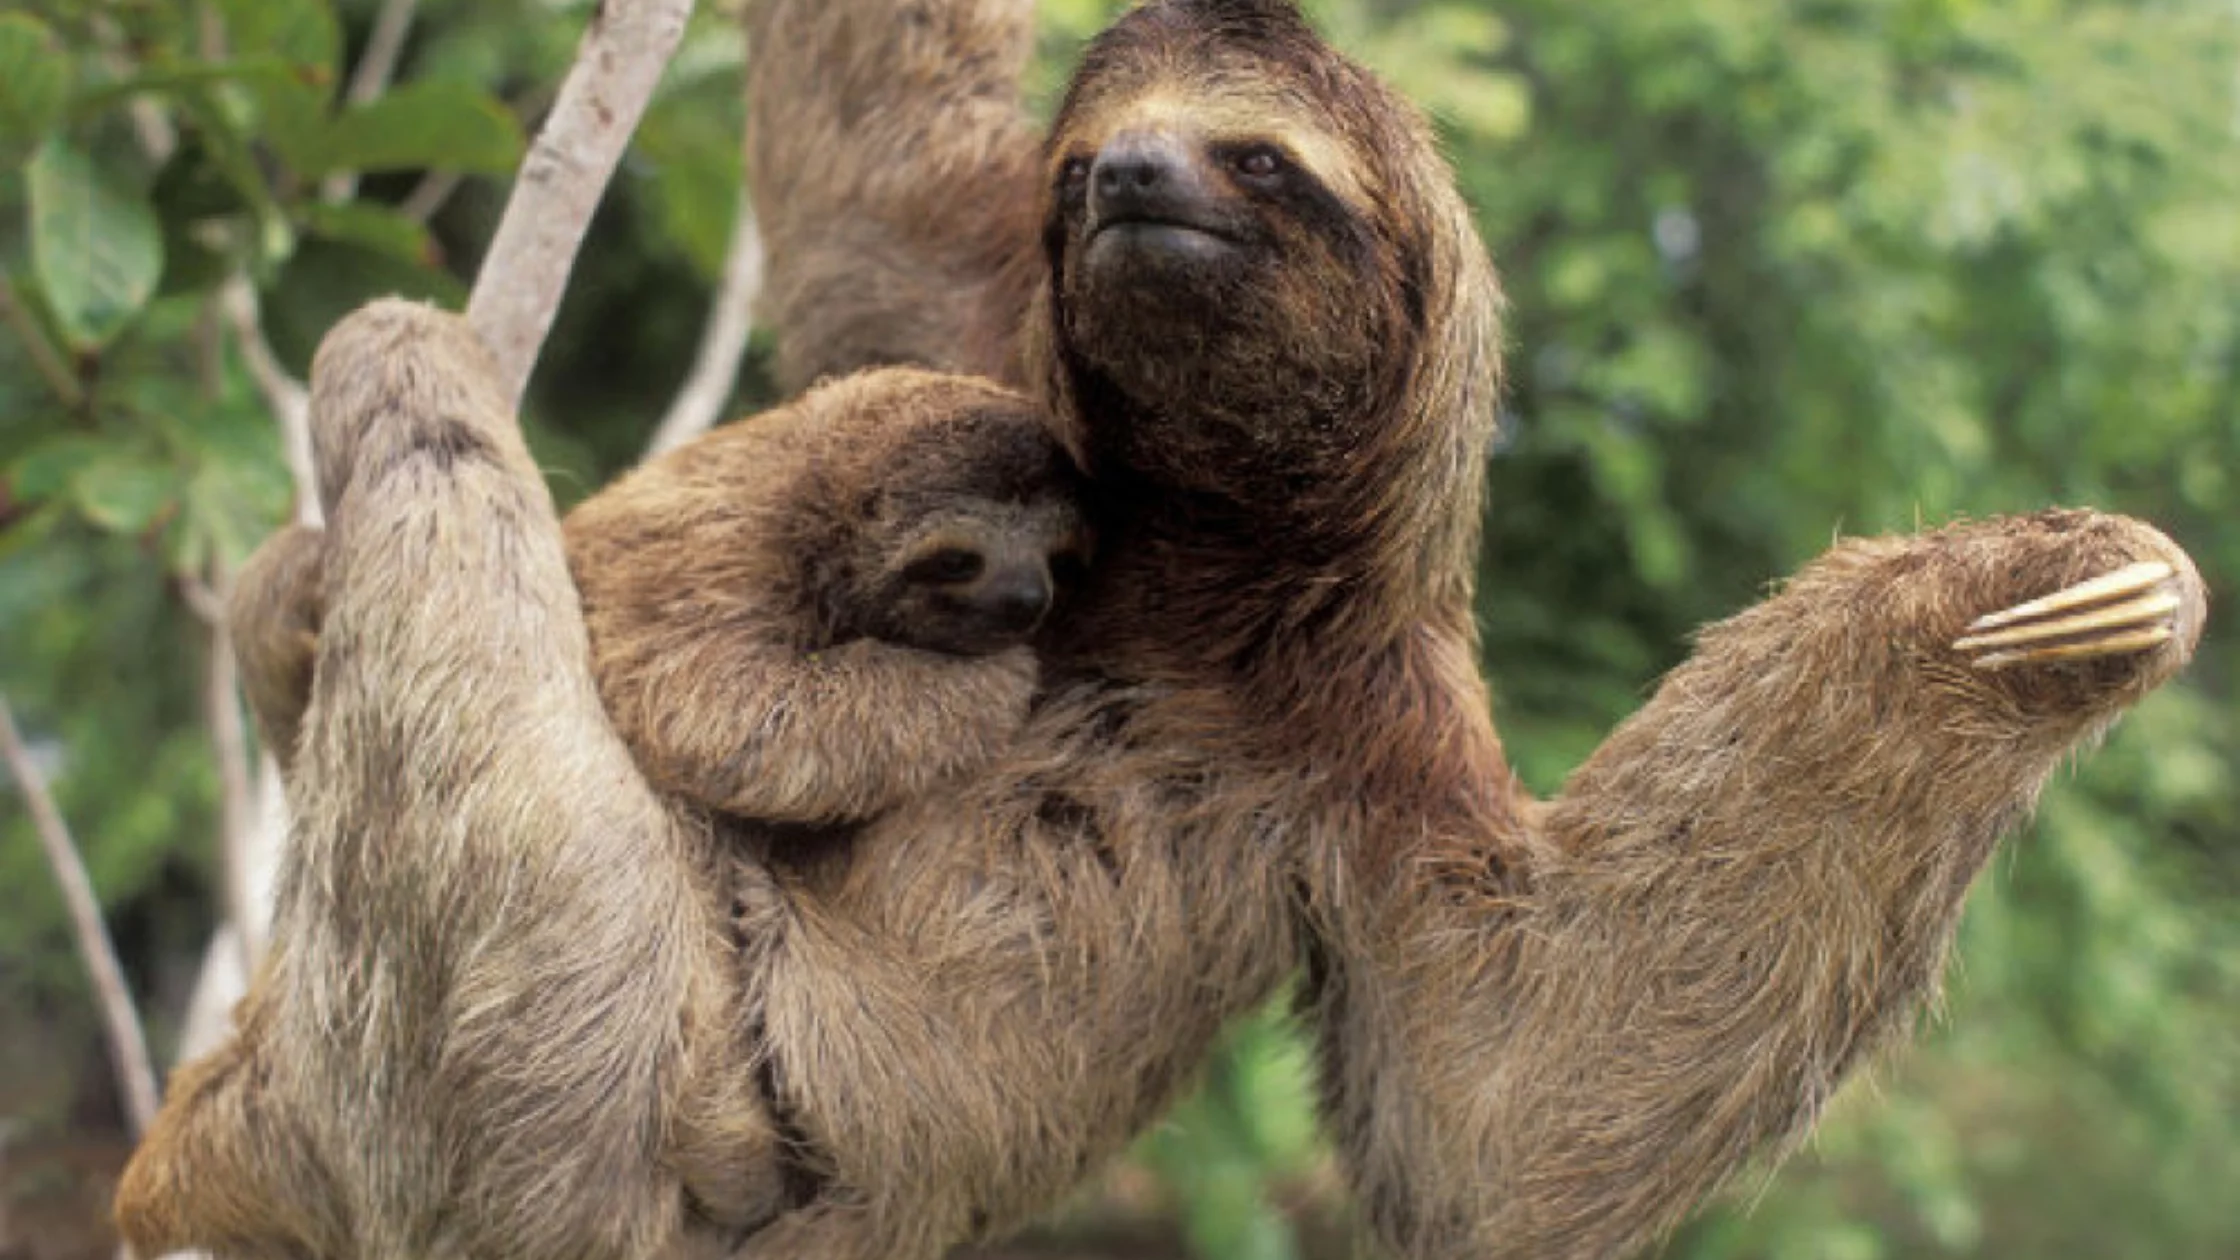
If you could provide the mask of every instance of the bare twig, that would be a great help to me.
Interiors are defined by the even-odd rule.
[[[215,1049],[232,1031],[232,1010],[247,988],[248,973],[241,964],[246,949],[241,937],[231,923],[219,923],[210,939],[181,1023],[178,1059],[183,1063]]]
[[[218,615],[207,618],[210,638],[203,702],[218,759],[225,886],[229,915],[237,930],[243,953],[244,970],[252,970],[262,946],[266,917],[255,904],[250,884],[250,855],[244,850],[257,833],[256,785],[252,775],[247,732],[239,698],[237,661],[220,604]]]
[[[381,96],[390,83],[414,19],[418,0],[384,0],[374,22],[346,93],[346,100],[352,104],[364,104]],[[321,197],[328,203],[346,202],[356,195],[359,177],[356,171],[341,171],[330,175],[321,185]]]
[[[467,178],[459,171],[429,171],[397,206],[399,213],[415,222],[425,224],[435,215]]]
[[[690,15],[691,0],[635,0],[634,4],[604,3],[596,10],[551,113],[527,155],[467,306],[468,321],[496,357],[511,402],[519,399],[554,316],[580,241]]]
[[[226,834],[228,893],[246,900],[249,911],[237,921],[249,925],[245,933],[232,922],[221,922],[207,945],[180,1032],[178,1055],[182,1063],[214,1049],[231,1032],[231,1010],[244,993],[268,929],[279,860],[289,820],[277,765],[268,752],[260,760],[255,787],[254,813],[246,830]]]
[[[750,198],[742,188],[722,276],[709,313],[691,373],[649,443],[647,457],[668,451],[713,426],[728,398],[751,333],[753,305],[762,285],[764,253]]]
[[[139,146],[144,154],[159,166],[176,151],[178,140],[177,131],[161,107],[146,94],[134,94],[127,103],[127,112]],[[105,68],[122,78],[131,72],[132,64],[124,48],[125,36],[115,23],[105,18],[97,18],[93,25],[93,31]]]
[[[385,0],[376,18],[346,94],[346,99],[353,104],[364,104],[377,98],[385,91],[393,76],[415,16],[418,0]]]
[[[66,363],[21,303],[11,281],[4,273],[0,273],[0,322],[5,322],[17,335],[27,352],[36,371],[66,406],[74,410],[82,406],[85,400],[84,390]]]
[[[180,581],[178,587],[182,600],[198,619],[211,627],[219,624],[223,616],[224,598],[214,586],[199,577],[190,576]]]
[[[41,773],[24,745],[5,696],[0,696],[0,757],[4,757],[27,803],[40,843],[60,885],[84,961],[96,991],[119,1084],[135,1133],[144,1132],[156,1111],[158,1088],[143,1030],[83,862]]]
[[[321,523],[310,441],[307,390],[284,370],[263,335],[255,290],[245,275],[237,273],[226,283],[219,297],[250,374],[265,398],[281,431],[284,455],[297,489],[297,523],[316,526]]]

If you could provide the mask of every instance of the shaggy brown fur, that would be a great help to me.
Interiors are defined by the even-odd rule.
[[[668,795],[708,905],[768,906],[768,879],[748,852],[733,852],[696,806],[765,821],[826,824],[863,818],[988,763],[1024,719],[1037,674],[1028,639],[1056,593],[1053,572],[1086,560],[1075,473],[1037,411],[1014,394],[981,381],[894,368],[838,381],[785,408],[711,433],[622,479],[574,510],[564,524],[570,567],[582,595],[597,685],[610,717],[650,782]],[[307,1192],[287,1168],[321,1168],[285,1102],[250,1079],[262,1072],[276,995],[267,976],[241,1008],[237,1039],[182,1070],[160,1127],[119,1199],[129,1238],[146,1255],[191,1242],[232,1251],[330,1255],[349,1234],[324,1181]],[[241,572],[229,618],[243,647],[244,685],[263,740],[292,773],[324,616],[324,532],[294,527],[272,538]],[[674,1159],[707,1209],[765,1212],[782,1168],[768,1144],[766,1115],[745,1092],[723,1093],[712,1114],[679,1114]],[[191,1220],[170,1215],[178,1203],[196,1204]]]
[[[882,120],[787,155],[756,146],[764,215],[845,204],[846,190],[877,183],[876,216],[800,215],[782,250],[791,271],[769,314],[808,344],[1000,369],[983,329],[1023,324],[1020,370],[1054,402],[1100,489],[1105,553],[1089,637],[1068,645],[1116,675],[1171,686],[1162,737],[1178,749],[1226,741],[1230,785],[1251,761],[1292,774],[1274,802],[1230,786],[1279,825],[1304,885],[1332,1119],[1379,1234],[1410,1256],[1620,1255],[1682,1214],[1749,1155],[1791,1138],[1879,1033],[1899,1027],[1932,989],[1962,896],[1994,837],[2020,820],[2053,763],[2183,662],[2200,627],[2202,587],[2179,551],[2143,525],[2063,514],[1841,546],[1766,605],[1723,627],[1553,803],[1525,802],[1486,721],[1470,617],[1481,447],[1494,410],[1498,295],[1465,213],[1412,112],[1320,45],[1274,0],[1150,5],[1091,47],[1042,156],[1043,231],[1001,255],[925,230],[919,180],[999,198],[1018,180],[1009,84],[994,81],[1031,6],[1018,0],[938,0],[906,5],[908,36],[877,27],[872,0],[762,0],[749,20],[760,49],[753,100],[758,138],[802,134],[807,119],[845,115]],[[1986,671],[1948,645],[1968,618],[2148,556],[2169,561],[2170,641],[2092,660]],[[1164,152],[1179,203],[1097,209],[1102,159]],[[945,341],[908,294],[928,276],[982,305]],[[1199,879],[1211,900],[1249,895],[1231,868],[1266,825],[1223,838]],[[1048,276],[1038,298],[1008,311],[1024,250]],[[854,293],[846,309],[807,310],[795,294]],[[852,67],[845,84],[813,77],[834,63]]]
[[[748,43],[758,54],[750,81],[747,170],[768,259],[760,303],[787,316],[778,326],[778,375],[790,390],[868,365],[904,362],[1016,380],[1016,319],[1036,281],[1034,258],[1020,247],[1034,232],[1037,135],[1018,109],[1017,87],[1033,45],[1033,2],[1001,3],[854,2],[834,4],[749,4]]]
[[[1016,395],[980,381],[895,369],[837,380],[790,406],[716,431],[630,474],[570,512],[565,524],[571,570],[582,594],[596,675],[608,715],[653,786],[713,808],[764,821],[827,823],[864,818],[988,764],[1024,719],[1038,676],[1029,640],[1058,590],[1088,559],[1075,474],[1038,411]]]
[[[329,519],[316,669],[289,790],[298,823],[283,865],[271,951],[229,1045],[183,1071],[119,1189],[118,1216],[129,1244],[145,1256],[191,1245],[244,1256],[619,1256],[675,1253],[689,1233],[766,1218],[782,1197],[775,1138],[755,1093],[716,862],[719,852],[705,822],[646,791],[594,692],[583,628],[549,497],[500,398],[489,360],[459,322],[389,303],[372,307],[330,335],[313,370],[313,411],[321,493]],[[301,580],[293,562],[251,567],[247,581]],[[243,648],[262,651],[274,636],[250,634]]]
[[[926,171],[881,127],[835,133],[834,178],[901,190],[868,224],[794,217],[795,244],[829,274],[781,286],[781,296],[854,283],[857,303],[819,336],[957,364],[1008,318],[1090,472],[1101,561],[1042,637],[1043,688],[1015,741],[982,774],[881,815],[821,861],[786,865],[741,927],[759,1035],[730,1065],[766,1078],[804,1203],[743,1240],[744,1256],[925,1257],[1040,1210],[1159,1111],[1227,1020],[1308,963],[1332,1121],[1377,1232],[1405,1256],[1609,1257],[1654,1234],[1751,1152],[1791,1137],[1864,1051],[1930,989],[1966,884],[2061,755],[2182,664],[2199,629],[2203,593],[2182,554],[2145,525],[2078,513],[1841,546],[1770,601],[1706,635],[1701,650],[1550,804],[1526,801],[1505,767],[1476,671],[1470,612],[1481,449],[1496,387],[1494,278],[1420,120],[1273,0],[1177,0],[1136,11],[1090,49],[1040,161],[1041,231],[978,253],[911,225],[910,201],[1031,160],[991,144],[980,165]],[[306,884],[346,894],[283,923],[273,1058],[328,1089],[285,1096],[367,1144],[323,1157],[327,1182],[268,1166],[291,1202],[345,1201],[358,1238],[495,1254],[645,1254],[701,1237],[659,1152],[705,1064],[692,1033],[729,1026],[736,999],[699,984],[703,912],[663,891],[693,884],[691,848],[586,703],[585,647],[534,477],[501,425],[375,402],[373,383],[463,373],[455,322],[384,307],[334,333],[321,386],[324,465],[362,485],[335,512],[355,563],[335,569],[302,762]],[[995,107],[920,73],[938,57],[1001,77],[1014,63],[943,35],[1010,29],[1011,0],[767,0],[757,30],[821,30],[837,47],[786,49],[788,64],[847,64],[847,75],[790,80],[804,117],[909,119],[917,106]],[[2080,629],[2056,645],[2097,655],[1992,668],[1952,644],[1970,618],[2143,559],[2163,561],[2151,635]],[[1025,265],[1044,280],[1026,307],[940,322],[910,316],[923,284],[882,285],[950,273],[985,298]],[[604,901],[578,918],[577,873],[597,869]]]
[[[591,641],[593,672],[608,716],[650,782],[687,803],[759,821],[819,824],[857,820],[987,763],[1022,722],[1038,676],[1029,641],[1062,585],[1077,581],[1089,557],[1077,475],[1037,409],[988,381],[889,368],[834,381],[791,405],[712,432],[623,477],[571,511],[562,526]],[[263,742],[289,770],[310,695],[323,600],[323,532],[291,527],[258,548],[235,587],[228,623],[242,642],[243,684]]]

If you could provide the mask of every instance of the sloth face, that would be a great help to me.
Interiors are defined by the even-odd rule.
[[[985,655],[1028,643],[1058,600],[1077,585],[1087,566],[1090,535],[1080,505],[1080,476],[1036,410],[1020,402],[969,406],[918,428],[890,454],[884,477],[853,507],[837,622],[842,633],[957,655]]]
[[[1086,565],[1086,542],[1078,514],[1069,503],[1047,500],[1033,503],[971,503],[914,523],[874,577],[873,617],[864,629],[874,638],[956,655],[984,655],[1029,642],[1061,594],[1077,583]]]
[[[1232,489],[1251,476],[1306,475],[1364,440],[1349,427],[1401,386],[1423,323],[1423,211],[1395,171],[1430,156],[1411,112],[1311,33],[1289,5],[1269,0],[1179,0],[1135,10],[1092,45],[1064,103],[1049,146],[1044,241],[1051,269],[1050,349],[1068,391],[1085,410],[1126,412],[1124,425],[1102,414],[1085,436],[1090,456]]]

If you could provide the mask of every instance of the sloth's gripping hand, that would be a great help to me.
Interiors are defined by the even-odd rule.
[[[2183,614],[2187,612],[2187,583],[2173,564],[2160,559],[2139,561],[2035,599],[1977,618],[1953,647],[1968,655],[1978,668],[1996,670],[2050,663],[2136,655],[2162,647],[2178,635]]]

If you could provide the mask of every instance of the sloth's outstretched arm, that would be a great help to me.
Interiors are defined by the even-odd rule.
[[[2001,837],[2023,821],[2053,768],[2186,662],[2203,624],[2204,588],[2184,553],[2152,528],[2123,519],[2069,511],[1838,545],[1764,603],[1703,632],[1696,652],[1535,817],[1536,867],[1503,899],[1405,887],[1347,924],[1323,1010],[1337,1117],[1373,1218],[1404,1256],[1621,1257],[1678,1219],[1738,1166],[1797,1137],[1862,1056],[1901,1031],[1935,989],[1966,891]]]
[[[1019,87],[1033,40],[1034,0],[752,0],[747,15],[750,66],[747,168],[768,259],[759,311],[779,331],[778,373],[789,393],[825,376],[880,364],[913,364],[1017,380],[1012,346],[1039,268],[1034,230],[1039,136],[1020,110]]]
[[[312,416],[327,527],[316,662],[289,785],[295,828],[281,876],[272,953],[251,1001],[254,1018],[192,1090],[176,1091],[134,1167],[159,1203],[147,1219],[185,1229],[194,1245],[224,1189],[186,1163],[243,1109],[295,1137],[294,1149],[259,1156],[267,1211],[283,1226],[308,1203],[345,1229],[351,1254],[650,1256],[672,1249],[686,1218],[687,1178],[675,1168],[722,1119],[690,1114],[734,1030],[721,1025],[731,997],[720,906],[701,877],[691,830],[670,819],[606,723],[591,678],[584,630],[552,506],[478,343],[461,319],[401,302],[380,302],[348,318],[327,337],[314,366]]]

